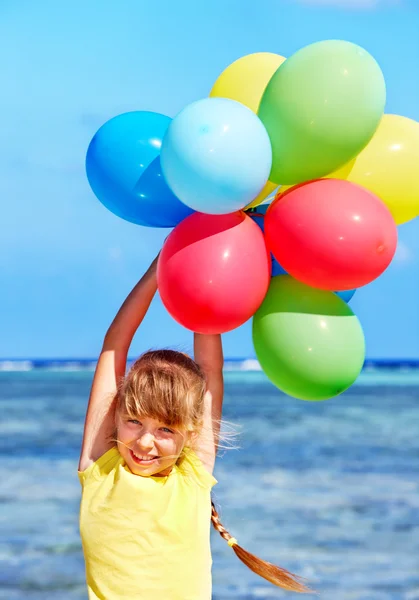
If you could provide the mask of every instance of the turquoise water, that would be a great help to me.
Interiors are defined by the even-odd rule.
[[[239,449],[222,452],[217,462],[215,496],[225,526],[249,550],[306,577],[324,600],[419,600],[419,372],[364,372],[356,385],[340,397],[323,403],[307,403],[288,398],[275,389],[260,372],[230,372],[226,372],[225,418],[240,425]],[[2,418],[0,426],[0,524],[2,535],[0,546],[0,600],[86,600],[83,559],[78,532],[78,512],[80,488],[76,472],[85,409],[92,376],[92,372],[30,371],[14,373],[0,372],[0,405]],[[212,537],[214,600],[248,600],[298,597],[273,587],[246,569],[215,531]]]

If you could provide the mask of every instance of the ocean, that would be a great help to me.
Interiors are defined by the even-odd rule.
[[[419,600],[419,369],[413,365],[370,365],[352,388],[338,398],[316,404],[289,398],[273,387],[252,361],[227,363],[224,418],[238,425],[237,449],[222,450],[216,464],[214,496],[224,525],[249,551],[303,576],[323,600]],[[0,363],[1,454],[0,471],[0,600],[83,600],[87,598],[78,523],[80,488],[76,471],[86,405],[92,377],[91,361],[9,362]],[[300,596],[280,590],[247,570],[217,533],[213,532],[213,600],[267,600]]]

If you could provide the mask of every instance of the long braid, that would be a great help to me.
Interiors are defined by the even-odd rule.
[[[258,575],[269,581],[275,585],[290,591],[304,593],[312,593],[314,592],[302,583],[302,578],[294,575],[285,569],[281,568],[259,558],[245,550],[238,544],[236,539],[230,535],[221,522],[213,501],[211,503],[212,507],[211,520],[214,527],[220,534],[223,539],[227,541],[241,561],[249,568]]]
[[[214,527],[227,542],[229,542],[229,540],[233,539],[231,535],[229,533],[224,527],[220,521],[218,513],[215,507],[215,505],[213,501],[211,501],[212,509],[211,520]]]

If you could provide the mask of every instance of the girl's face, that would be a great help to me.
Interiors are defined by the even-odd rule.
[[[147,417],[141,419],[131,419],[128,415],[117,413],[116,418],[118,449],[132,473],[143,476],[164,476],[169,474],[180,455],[188,439],[184,434],[154,419]]]

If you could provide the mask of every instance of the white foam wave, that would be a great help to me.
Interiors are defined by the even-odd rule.
[[[0,361],[0,371],[6,371],[4,372],[15,371],[29,371],[33,369],[33,365],[32,361],[27,360],[19,361],[13,361],[7,360],[5,361]]]

